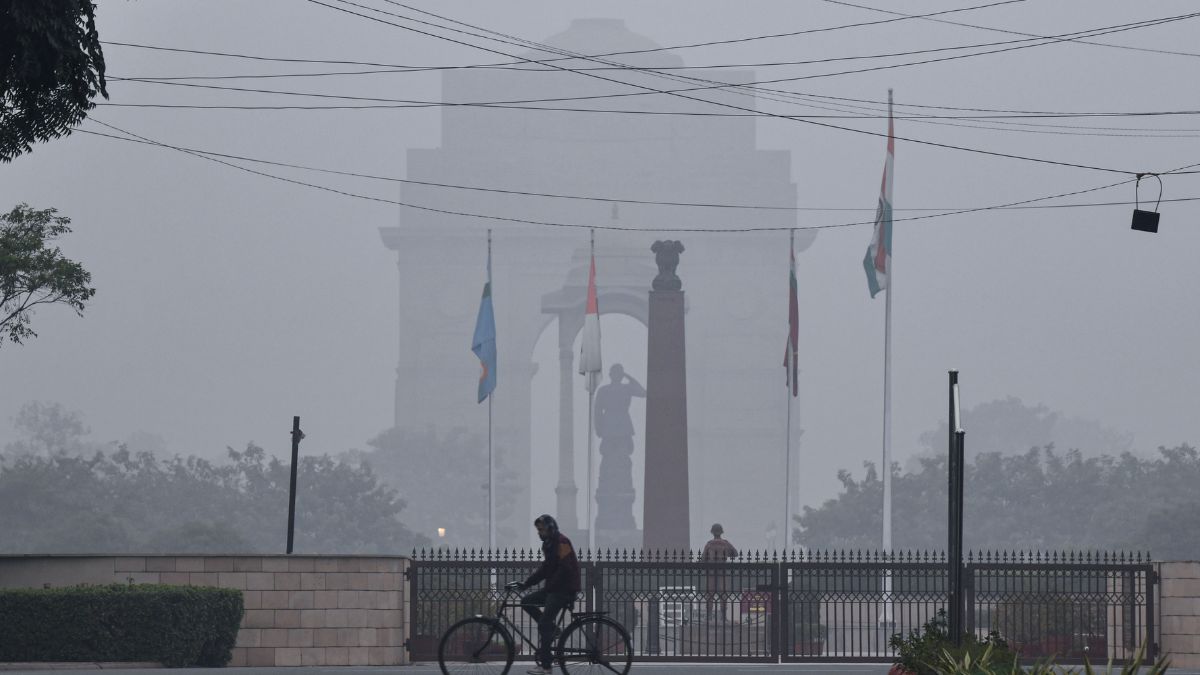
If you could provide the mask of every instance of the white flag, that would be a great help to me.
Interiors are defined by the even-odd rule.
[[[591,260],[587,292],[587,302],[582,337],[579,372],[587,377],[586,385],[589,392],[594,391],[600,380],[602,371],[601,340],[596,286],[595,279],[596,273],[595,264],[593,253]]]

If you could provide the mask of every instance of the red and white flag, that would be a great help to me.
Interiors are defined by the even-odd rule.
[[[601,339],[596,284],[596,268],[593,252],[591,259],[588,283],[586,311],[582,333],[582,337],[579,372],[587,377],[586,386],[590,392],[595,390],[602,376]]]
[[[891,105],[889,97],[888,137],[887,151],[873,234],[863,262],[871,298],[890,287],[890,282],[892,255],[892,235],[893,225],[892,194],[894,154],[894,138]]]

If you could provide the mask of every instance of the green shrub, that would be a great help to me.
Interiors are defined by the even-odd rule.
[[[1103,673],[1096,671],[1086,659],[1083,669],[1065,669],[1056,665],[1052,658],[1023,668],[1011,654],[1003,655],[989,647],[980,654],[965,654],[955,655],[945,650],[935,662],[931,662],[930,671],[936,675],[1117,675],[1135,675],[1142,672],[1141,668],[1145,658],[1145,646],[1143,645],[1130,662],[1119,670],[1115,670],[1111,661]],[[1170,663],[1164,655],[1145,671],[1143,675],[1166,675]]]
[[[0,662],[77,661],[155,661],[170,667],[197,666],[220,667],[229,661],[243,613],[243,600],[241,591],[203,587],[116,584],[101,586],[81,586],[50,589],[0,589]]]
[[[955,647],[950,637],[946,613],[943,608],[919,630],[911,632],[907,637],[897,634],[891,637],[889,645],[898,652],[896,663],[913,675],[941,675],[933,664],[941,664],[946,659],[969,664],[976,663],[986,652],[993,663],[1013,663],[1016,657],[1002,637],[997,632],[991,632],[982,640],[972,633],[965,633],[960,647]]]

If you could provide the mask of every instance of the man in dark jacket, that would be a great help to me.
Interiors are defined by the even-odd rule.
[[[707,575],[706,610],[706,617],[708,621],[723,622],[727,620],[727,603],[731,570],[723,569],[711,572]],[[701,557],[704,562],[722,563],[739,556],[739,552],[729,541],[722,538],[724,531],[722,525],[714,522],[710,530],[714,538],[705,544]]]
[[[522,599],[521,606],[537,623],[539,635],[539,647],[536,655],[537,667],[527,672],[533,675],[547,675],[552,673],[551,647],[559,614],[573,603],[581,588],[580,566],[571,542],[566,536],[559,532],[556,520],[551,515],[541,515],[533,522],[542,541],[543,561],[539,568],[522,583],[517,584],[522,590],[545,580],[543,589],[525,595]]]

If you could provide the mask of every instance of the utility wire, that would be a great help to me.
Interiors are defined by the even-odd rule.
[[[1132,171],[1031,157],[903,137],[896,137],[896,140],[981,154],[1059,166],[1130,175],[1137,173]],[[307,0],[312,3],[365,19],[442,40],[502,55],[511,58],[521,58],[508,53],[389,21],[316,0]],[[766,116],[790,119],[785,116],[685,95],[677,92],[665,91],[582,71],[580,75],[662,94],[668,94],[693,101],[756,113]],[[882,133],[856,129],[810,120],[792,119],[797,122],[884,138]],[[429,25],[453,32],[462,32],[455,29],[401,16],[408,21]],[[1200,13],[1154,20],[1158,23],[1192,17]],[[345,4],[363,7],[347,0],[337,0]],[[574,72],[570,68],[555,66],[567,72]],[[1144,26],[1152,22],[1140,22]]]
[[[576,72],[626,70],[634,68],[648,72],[659,72],[746,68],[757,68],[823,64],[850,61],[891,58],[1033,42],[1053,39],[1046,37],[1036,37],[1019,39],[902,51],[789,61],[756,62],[669,66],[634,66],[626,64],[585,67],[571,67]],[[345,75],[400,74],[438,70],[472,69],[505,70],[524,72],[558,72],[553,67],[536,68],[501,65],[468,65],[435,67],[397,66],[382,69],[305,73],[281,73],[259,74],[166,76],[125,76],[119,79],[134,81],[146,80],[163,81],[294,78],[341,76]],[[579,57],[561,58],[529,61],[537,64],[574,59]],[[395,16],[401,15],[370,8],[375,11]],[[600,55],[586,57],[590,59],[598,59]],[[418,12],[427,13],[415,8],[408,8]]]
[[[674,81],[689,81],[716,85],[732,92],[785,103],[797,104],[806,107],[846,112],[841,108],[833,108],[818,106],[805,102],[806,98],[797,93],[773,90],[741,84],[732,84],[680,75],[673,76],[658,74]],[[1016,132],[1046,134],[1115,137],[1158,138],[1185,138],[1191,136],[1183,134],[1165,134],[1156,129],[1134,130],[1153,132],[1148,134],[1130,133],[1111,133],[1111,129],[1099,128],[1109,133],[1091,133],[1091,130],[1077,131],[1042,131],[1027,129],[1014,129],[975,125],[923,121],[921,123]],[[481,28],[407,5],[397,0],[384,0],[384,2],[429,16],[490,33],[537,48],[548,49],[545,45],[487,29]],[[784,95],[784,100],[778,97],[764,95],[760,92]],[[559,53],[573,54],[572,52],[549,47]],[[1043,125],[1055,129],[1062,128],[1057,125]],[[404,17],[393,13],[374,10],[382,13]],[[998,122],[1006,127],[1013,123]],[[621,64],[622,68],[628,69],[633,67]],[[340,0],[346,4],[355,4],[344,0]],[[756,94],[748,94],[744,90],[752,91]],[[648,68],[646,72],[654,72]]]
[[[1011,47],[910,62],[850,70],[762,80],[745,83],[730,83],[659,73],[656,69],[610,63],[616,69],[674,78],[678,81],[696,81],[704,84],[676,89],[660,90],[610,78],[594,76],[608,81],[640,88],[644,91],[588,95],[580,96],[506,100],[468,103],[498,105],[563,102],[622,98],[661,94],[673,94],[714,90],[748,89],[773,94],[795,95],[800,92],[764,89],[760,85],[799,81],[935,63],[1047,45],[1053,42],[1030,43],[1036,40],[1051,40],[1055,38],[1034,38],[1027,39],[925,50],[913,53],[937,52],[973,48],[980,46],[1020,44]],[[424,103],[410,100],[342,95],[246,87],[235,87],[139,77],[108,76],[111,81],[132,82],[253,93],[389,103]],[[1200,16],[1200,12],[1189,14],[1073,32],[1062,35],[1103,34],[1136,29]],[[434,24],[384,10],[369,7],[345,0],[333,0],[349,5],[450,31],[527,48],[529,46]],[[415,29],[343,8],[309,0],[326,7],[408,30]],[[422,31],[416,31],[430,36],[497,53],[501,52]],[[588,70],[562,67],[546,61],[555,70],[593,76]],[[578,56],[568,57],[594,60],[603,63],[594,57]],[[813,63],[830,61],[835,59],[823,59]],[[543,45],[539,48],[552,49]]]
[[[976,10],[1023,2],[1026,0],[1001,0],[986,4],[909,16],[873,21],[866,21],[827,27],[730,39],[642,49],[611,52],[591,55],[593,57],[603,57],[671,51],[789,37],[861,27],[878,25],[908,20]],[[341,65],[355,65],[396,68],[412,71],[446,70],[478,68],[492,68],[519,65],[540,64],[571,59],[576,57],[553,58],[542,61],[524,59],[502,63],[476,64],[461,66],[404,66],[372,62],[320,59],[305,59],[253,56],[234,53],[196,50],[103,40],[101,44],[163,51],[237,58],[262,61]]]
[[[487,107],[505,109],[645,115],[668,115],[726,117],[760,117],[764,114],[756,111],[737,113],[607,109],[530,106],[525,104],[560,102],[623,97],[619,94],[492,101],[463,102],[367,97],[321,93],[236,87],[109,76],[110,80],[251,93],[369,101],[390,105],[344,106],[322,106],[222,105],[192,104],[108,103],[120,107],[170,107],[228,109],[322,109],[365,108]],[[997,114],[950,115],[910,114],[892,115],[897,120],[920,119],[974,120],[1003,119],[1187,116],[1200,114],[1198,109],[1155,111],[1033,111],[966,108],[912,104],[896,104],[897,107],[911,107],[988,112]],[[778,115],[792,118],[865,119],[886,119],[888,115],[882,114],[816,115]],[[848,99],[844,97],[829,97],[811,93],[765,90],[774,93],[785,93],[797,96],[877,103],[869,99]],[[745,86],[726,83],[723,88]],[[664,91],[669,94],[676,91]]]
[[[840,0],[823,0],[828,3],[882,13],[902,18],[922,19],[945,24],[982,30],[1029,37],[1042,37],[1035,34],[940,19],[933,18],[928,15],[913,15],[879,8],[856,4]],[[1094,46],[1150,53],[1179,56],[1194,57],[1200,57],[1200,54],[1196,53],[1132,46],[1096,42],[1080,39],[1071,39],[1067,41]]]
[[[389,11],[371,7],[347,0],[333,0],[340,3],[448,31],[522,47],[531,47],[538,50],[567,55],[571,57],[593,61],[621,68],[623,70],[638,71],[670,77],[667,73],[658,73],[653,69],[599,59],[488,29],[409,6],[395,0],[382,0],[389,4],[464,26],[476,30],[481,30],[508,39],[502,40],[425,21]],[[1045,44],[1049,44],[1054,41],[1062,41],[1066,37],[1087,34],[1105,34],[1140,28],[1192,18],[1200,16],[1200,12],[1179,15],[1085,30],[1054,36],[982,44],[981,46],[1003,45],[1048,40]],[[927,62],[913,62],[838,73],[829,73],[791,78],[781,78],[748,83],[737,84],[692,78],[680,75],[675,77],[681,80],[691,80],[709,83],[716,86],[707,88],[746,87],[756,85],[862,72],[914,65],[920,65]],[[982,55],[1012,50],[1004,49],[927,61],[932,62]],[[579,70],[559,67],[574,72],[585,72]],[[936,51],[951,50],[960,48],[944,48]],[[479,45],[469,45],[480,49]],[[1042,44],[1024,46],[1043,46]],[[432,37],[446,38],[436,35]],[[369,16],[364,18],[375,19]]]
[[[124,103],[108,101],[97,103],[99,107],[198,110],[253,111],[321,111],[418,109],[444,107],[469,107],[494,110],[521,110],[535,112],[547,112],[626,115],[734,118],[749,118],[762,117],[758,114],[687,111],[666,111],[553,107],[464,103],[450,103],[431,101],[409,104],[340,104],[318,105],[247,105],[223,104]],[[1173,138],[1193,138],[1200,132],[1199,128],[1116,127],[1008,122],[998,121],[1002,119],[1062,119],[1079,117],[1073,114],[1055,115],[968,115],[960,116],[910,115],[892,116],[896,120],[918,120],[928,124],[937,124],[939,120],[970,120],[989,121],[993,124],[1006,124],[1068,130],[1088,130],[1098,132],[1147,132],[1143,134],[1131,133],[1072,133],[1064,130],[1060,135],[1078,135],[1106,137]],[[779,116],[800,119],[836,119],[869,120],[880,119],[881,115],[863,114],[807,114]],[[1136,117],[1144,114],[1163,115],[1199,115],[1200,111],[1166,111],[1159,113],[1112,113],[1116,117]],[[1020,132],[1029,130],[954,124],[946,122],[947,126],[965,126],[987,130]],[[1053,131],[1033,132],[1029,133],[1057,133]]]
[[[131,103],[97,103],[97,106],[203,109],[275,109],[290,110],[391,109],[453,107],[474,107],[501,110],[514,110],[660,116],[682,116],[732,118],[762,117],[757,113],[747,113],[589,108],[570,108],[516,105],[493,103],[461,103],[437,101],[417,101],[412,103],[349,105],[253,105],[205,104]],[[1012,114],[982,115],[893,115],[893,120],[950,120],[1051,119],[1163,116],[1189,116],[1200,115],[1200,110],[1180,110],[1174,111],[1140,112],[1057,113],[1020,115]],[[870,120],[888,119],[886,114],[841,114],[835,115],[813,114],[779,115],[799,119],[847,119]],[[1106,129],[1135,131],[1143,129],[1104,127],[1074,127],[1062,125],[1045,125],[1066,128]],[[1196,131],[1199,129],[1161,129],[1165,131]]]
[[[975,112],[1010,113],[1015,116],[1023,115],[1053,117],[1094,116],[1140,116],[1194,114],[1198,111],[1121,111],[1117,112],[1095,111],[1064,112],[1060,111],[1032,111],[960,107],[940,105],[905,103],[896,103],[899,108],[918,108]],[[180,49],[119,42],[104,42],[108,44],[154,49],[272,61],[295,61],[299,62],[370,65],[386,65],[367,62],[300,59],[287,59],[218,52]],[[223,106],[152,104],[109,104],[127,107],[167,107],[233,109],[349,109],[384,107],[406,107],[402,106]],[[611,113],[728,116],[753,116],[749,114],[649,111],[625,111],[569,108],[534,108],[538,110],[560,110],[572,112],[598,112]],[[882,105],[885,101],[832,96],[787,90],[758,88],[759,91],[780,94]],[[466,66],[416,67],[410,66],[388,66],[393,69],[426,70],[473,68],[497,68],[504,64],[477,64]],[[426,101],[414,103],[415,106],[478,105],[509,105],[503,102],[455,103]],[[178,79],[216,79],[222,76],[189,78],[172,78],[152,77],[118,78],[133,81],[166,81]],[[274,75],[233,75],[226,78],[273,77],[291,77],[297,75],[289,74]],[[606,69],[629,70],[630,66],[623,64],[594,69],[576,68],[580,71]],[[548,102],[565,100],[564,99],[528,99],[522,102]],[[405,72],[405,70],[390,70],[358,71],[363,73],[382,72]],[[268,90],[245,90],[263,93],[294,93]],[[638,69],[648,72],[666,69],[658,67]],[[912,18],[924,18],[931,15],[907,15]],[[316,73],[310,75],[333,75],[342,73]],[[985,5],[951,12],[992,6]],[[554,68],[542,68],[541,71],[554,71]],[[898,116],[894,119],[910,119],[905,116]],[[950,120],[959,117],[939,116]],[[684,70],[698,67],[681,66]],[[535,61],[508,62],[518,64]],[[975,26],[971,26],[991,30],[1001,30]],[[546,61],[566,60],[571,57]],[[727,86],[744,86],[724,83]],[[739,64],[749,66],[763,64]],[[530,68],[516,68],[521,71]],[[606,56],[601,54],[592,57]]]
[[[88,119],[129,137],[120,137],[77,128],[77,132],[170,149],[256,175],[349,197],[442,214],[558,228],[590,228],[621,231],[644,231],[710,233],[745,233],[799,229],[806,230],[830,229],[874,224],[873,220],[809,226],[775,226],[732,228],[673,228],[578,224],[562,223],[449,210],[355,193],[288,178],[242,166],[192,150],[156,141],[127,131],[93,118]],[[1128,179],[1100,186],[997,205],[954,210],[919,216],[896,218],[894,222],[912,221],[995,210],[1013,209],[1044,201],[1098,191],[1135,182],[1136,179]],[[1030,208],[1077,208],[1128,205],[1133,202],[1102,202],[1062,205],[1044,205]],[[1200,196],[1161,200],[1166,203],[1200,201]],[[1191,173],[1186,170],[1200,165],[1194,164],[1169,171],[1163,174]]]
[[[922,121],[921,123],[1015,132],[1062,135],[1077,135],[1113,137],[1160,138],[1185,138],[1191,136],[1184,134],[1172,134],[1166,130],[1150,129],[1138,129],[1129,131],[1151,133],[1111,133],[1118,130],[1104,128],[1075,131],[1060,131],[1061,125],[1040,125],[998,122],[1002,127]],[[728,86],[731,92],[775,101],[800,105],[806,107],[846,112],[843,108],[831,108],[823,106],[815,106],[800,94],[737,84],[732,85],[722,82],[685,76],[673,77],[659,73],[654,74],[677,81],[689,81]],[[484,29],[440,15],[407,5],[397,0],[384,0],[384,2],[429,16],[486,32],[538,48],[547,49],[545,45],[488,29]],[[1041,131],[1029,129],[1007,128],[1013,126],[1046,126],[1056,131]],[[765,95],[760,92],[768,92],[782,95],[785,101],[778,97]],[[550,48],[559,53],[574,54],[565,50]],[[631,67],[623,64],[615,64],[627,69]],[[744,90],[752,91],[756,94],[747,94]],[[345,0],[341,0],[347,4],[353,4]],[[888,110],[890,114],[891,108],[890,101]],[[1097,130],[1104,133],[1091,133]]]
[[[662,116],[729,117],[762,117],[757,113],[735,113],[554,107],[514,105],[494,103],[459,103],[435,101],[414,101],[403,103],[340,104],[322,105],[271,105],[128,103],[106,101],[96,105],[110,107],[208,110],[300,110],[309,111],[342,110],[417,109],[447,107],[469,107],[481,109]],[[1081,116],[1074,114],[1039,115],[933,115],[893,115],[894,120],[911,120],[928,124],[1011,132],[1104,137],[1170,138],[1192,138],[1200,129],[1191,128],[1115,127],[1025,123],[998,120],[1046,118],[1072,118]],[[857,112],[845,114],[778,115],[795,119],[840,119],[867,120],[882,119],[887,115]],[[1187,110],[1146,113],[1111,113],[1110,116],[1126,117],[1148,115],[1197,115],[1200,111]],[[942,120],[968,120],[1023,127],[1041,127],[1049,131],[956,123]],[[812,108],[846,112],[846,108],[830,107],[801,102],[770,99],[780,102]],[[337,95],[295,93],[320,97],[361,99]],[[848,106],[865,110],[878,111],[860,106]],[[1101,114],[1087,114],[1083,117],[1097,117]],[[259,91],[257,93],[282,93],[278,92]],[[179,84],[171,81],[160,84]],[[229,88],[212,86],[217,89]]]
[[[661,201],[514,190],[501,188],[461,185],[401,178],[330,169],[264,159],[137,139],[142,137],[130,138],[81,129],[75,129],[80,132],[113,139],[158,146],[192,154],[334,175],[395,183],[480,192],[558,199],[612,203],[682,207],[803,212],[851,211],[856,212],[874,212],[875,208],[770,206],[766,205],[695,202]],[[934,211],[957,210],[961,207],[937,207],[933,208],[918,208],[896,209],[896,211]],[[96,123],[122,133],[133,134],[94,119]]]

